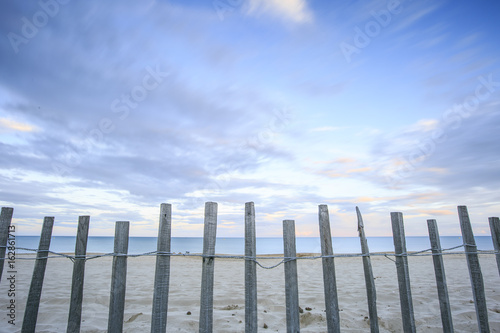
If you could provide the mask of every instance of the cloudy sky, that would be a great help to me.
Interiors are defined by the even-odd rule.
[[[244,236],[244,203],[256,202],[257,236],[281,236],[283,219],[294,219],[299,236],[318,236],[317,205],[328,203],[333,236],[357,236],[355,206],[359,206],[364,216],[367,236],[391,236],[390,211],[400,211],[404,213],[407,235],[427,235],[426,219],[436,218],[442,235],[460,235],[456,206],[467,204],[476,235],[489,234],[487,217],[500,215],[500,4],[496,1],[425,1],[215,0],[90,1],[42,0],[38,2],[2,1],[0,8],[0,157],[0,205],[13,207],[18,235],[39,235],[43,216],[56,216],[54,235],[75,235],[78,215],[91,215],[91,235],[113,235],[114,221],[131,220],[131,236],[156,236],[160,202],[173,204],[173,236],[202,236],[204,201],[219,202],[218,236]]]

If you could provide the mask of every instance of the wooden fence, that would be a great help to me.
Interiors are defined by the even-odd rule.
[[[151,332],[166,332],[170,273],[170,257],[176,254],[170,253],[172,218],[171,204],[161,204],[160,212],[152,311]],[[213,332],[213,306],[214,260],[221,256],[215,254],[217,219],[217,203],[207,201],[205,208],[201,290],[199,332]],[[123,328],[129,231],[129,221],[116,221],[108,322],[108,332],[121,332]],[[340,332],[340,323],[333,248],[328,210],[327,205],[319,205],[319,224],[323,272],[327,332]],[[250,202],[245,204],[245,256],[238,257],[245,260],[245,332],[257,332],[257,265],[254,203]],[[479,332],[489,332],[489,326],[482,273],[479,265],[478,254],[466,206],[457,206],[465,254],[468,265]],[[411,292],[409,270],[402,212],[391,213],[395,259],[398,281],[401,311],[404,332],[416,332]],[[285,219],[283,226],[284,258],[287,332],[300,332],[296,247],[295,242],[295,221]],[[71,294],[67,332],[79,332],[81,326],[84,277],[90,216],[79,216],[75,250]],[[22,325],[22,332],[35,332],[40,299],[54,221],[54,217],[45,217]],[[443,327],[443,332],[453,332],[453,324],[447,288],[442,252],[436,220],[427,220]],[[360,210],[356,207],[366,287],[371,332],[379,332],[376,298],[376,291],[370,258],[370,254],[364,230],[364,225]],[[13,212],[13,208],[2,208],[0,219],[0,276],[1,280]],[[498,217],[490,217],[489,222],[500,275],[500,223]]]

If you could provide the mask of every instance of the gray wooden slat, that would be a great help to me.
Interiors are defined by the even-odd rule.
[[[71,289],[70,305],[68,317],[67,332],[70,333],[75,333],[80,332],[81,324],[82,310],[83,292],[86,257],[87,246],[90,216],[79,216],[77,235],[75,247],[75,258],[73,266],[72,286]]]
[[[114,253],[119,255],[113,256],[112,274],[109,311],[108,324],[108,333],[117,333],[122,332],[123,328],[126,285],[127,261],[129,234],[129,221],[117,221],[115,227]]]
[[[213,202],[206,202],[205,207],[204,234],[203,245],[202,274],[200,307],[199,330],[200,333],[211,333],[213,329],[213,297],[214,275],[214,259],[216,239],[217,221],[217,203]]]
[[[367,241],[364,230],[364,225],[362,216],[360,211],[358,207],[356,207],[357,216],[358,220],[358,231],[362,253],[364,256],[362,257],[363,263],[364,272],[367,295],[367,300],[369,313],[370,323],[370,328],[372,333],[378,333],[379,329],[376,300],[376,290],[371,261],[369,249]]]
[[[326,312],[327,328],[329,333],[336,332],[340,332],[340,322],[337,291],[335,266],[333,257],[329,258],[322,258],[324,288]],[[319,227],[322,256],[333,256],[333,252],[332,240],[328,209],[327,205],[319,205]]]
[[[51,238],[54,220],[54,217],[45,217],[43,224],[37,255],[34,267],[31,283],[26,305],[21,332],[24,333],[34,332],[35,330],[38,314],[40,301],[45,273]]]
[[[295,333],[300,332],[299,303],[298,288],[297,263],[296,259],[289,260],[285,259],[284,267],[285,275],[285,285],[286,307],[286,313],[287,333]],[[284,255],[285,258],[296,258],[295,220],[283,220],[283,227]]]
[[[500,224],[499,217],[490,217],[489,219],[489,223],[491,232],[492,240],[496,254],[496,258],[498,270],[500,276]]]
[[[245,261],[245,333],[254,333],[258,331],[257,299],[257,286],[256,263],[254,260],[248,259],[251,258],[255,259],[256,255],[256,243],[255,220],[255,210],[253,202],[247,202],[245,205],[245,255],[247,259]]]
[[[413,306],[411,292],[408,259],[406,255],[406,246],[403,219],[403,214],[399,212],[391,212],[391,219],[396,258],[395,258],[398,278],[398,282],[400,297],[400,302],[403,326],[404,333],[415,333],[416,331]]]
[[[442,321],[443,329],[443,333],[449,333],[454,332],[449,298],[444,265],[443,261],[442,252],[439,235],[437,224],[435,219],[428,219],[427,222],[430,242],[433,255],[433,259],[436,281]]]
[[[472,288],[478,324],[479,332],[486,333],[490,331],[489,327],[487,309],[484,287],[484,283],[477,252],[477,248],[474,237],[468,213],[466,206],[458,206],[458,211],[462,235],[464,243]]]
[[[170,256],[158,254],[156,258],[156,264],[154,288],[152,311],[151,332],[156,333],[166,332],[167,322],[169,288],[170,270]],[[171,211],[172,213],[171,205],[163,202],[160,207],[159,228],[158,233],[157,252],[170,253],[171,249]]]
[[[10,227],[13,214],[13,208],[7,207],[2,207],[0,217],[0,281],[1,281],[4,264],[4,260],[7,248],[7,244],[9,232],[9,227]]]

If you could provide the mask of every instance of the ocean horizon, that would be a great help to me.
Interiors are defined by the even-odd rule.
[[[203,253],[203,237],[171,237],[171,252],[179,253]],[[215,250],[216,254],[244,255],[244,237],[217,237]],[[283,237],[257,237],[256,242],[257,255],[274,254],[283,254]],[[128,254],[138,254],[156,251],[157,247],[157,237],[130,237]],[[333,249],[337,254],[361,253],[359,237],[332,237]],[[87,253],[113,253],[114,237],[102,236],[88,236]],[[74,253],[76,236],[52,236],[49,250],[61,253]],[[296,237],[296,253],[321,253],[320,237]],[[394,252],[393,237],[367,237],[370,252]],[[27,253],[32,252],[18,248],[37,249],[40,236],[16,236],[16,243],[17,253]],[[429,238],[425,236],[408,236],[406,240],[407,251],[420,251],[430,248]],[[441,248],[446,249],[463,244],[462,236],[441,236]],[[493,244],[490,236],[475,236],[476,244],[479,250],[493,250]],[[452,251],[463,251],[463,248],[458,248]]]

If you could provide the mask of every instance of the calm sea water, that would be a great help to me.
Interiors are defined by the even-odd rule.
[[[172,237],[171,251],[184,253],[188,251],[192,253],[201,253],[203,246],[203,237]],[[244,254],[244,238],[217,238],[216,245],[216,254]],[[156,250],[157,237],[129,237],[129,254],[139,254]],[[355,237],[332,237],[334,253],[361,253],[359,238]],[[283,254],[283,238],[257,238],[257,254]],[[114,237],[88,237],[87,253],[109,253],[113,252]],[[54,236],[51,240],[50,250],[57,252],[68,253],[74,253],[76,236]],[[319,237],[297,237],[296,242],[297,253],[321,253]],[[368,237],[370,252],[394,252],[394,247],[392,237]],[[406,237],[407,251],[418,251],[430,248],[429,237],[421,236],[419,237]],[[16,236],[16,246],[33,249],[38,248],[39,236]],[[440,241],[443,249],[463,244],[462,236],[442,236]],[[488,236],[475,236],[476,242],[479,250],[493,250],[492,238]],[[18,249],[17,253],[27,252]],[[462,251],[461,247],[453,251]]]

